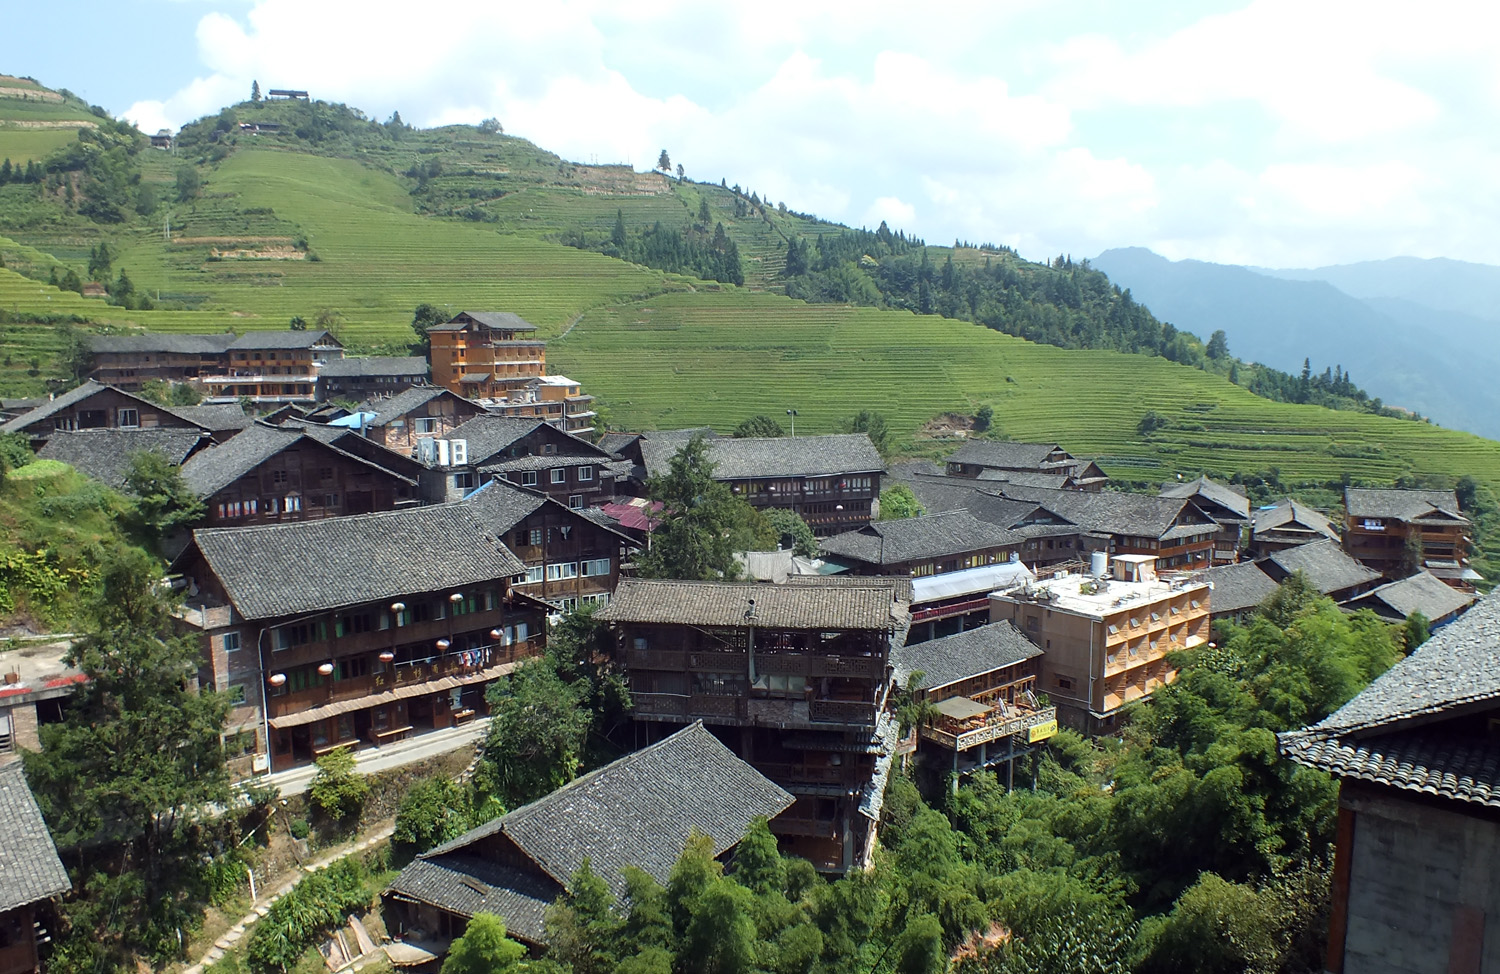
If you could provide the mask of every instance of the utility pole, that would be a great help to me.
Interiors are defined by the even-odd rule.
[[[795,419],[798,414],[797,409],[787,409],[786,414],[790,417],[791,435],[795,439]]]

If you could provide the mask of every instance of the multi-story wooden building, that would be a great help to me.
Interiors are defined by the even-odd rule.
[[[0,883],[0,974],[38,974],[43,969],[37,947],[50,939],[44,925],[51,913],[52,901],[72,889],[68,874],[61,862],[37,803],[29,788],[20,762],[0,767],[0,862],[3,866],[3,879]]]
[[[1193,499],[1200,509],[1217,523],[1221,529],[1215,534],[1211,560],[1213,565],[1233,564],[1238,561],[1245,529],[1251,524],[1250,502],[1247,496],[1230,486],[1216,482],[1204,475],[1194,480],[1163,483],[1158,496],[1174,499]]]
[[[1087,532],[1107,540],[1107,553],[1150,555],[1162,571],[1181,571],[1208,568],[1212,562],[1216,536],[1220,536],[1221,526],[1192,498],[1173,498],[1109,491],[1095,493],[1018,487],[1012,484],[1001,484],[997,487],[1003,496],[1039,504]]]
[[[615,458],[582,439],[547,423],[485,414],[453,427],[445,437],[418,444],[418,458],[429,466],[431,475],[424,480],[424,496],[429,501],[456,500],[489,480],[501,479],[545,493],[570,507],[581,509],[613,499],[615,492]]]
[[[485,712],[484,687],[542,649],[545,605],[514,589],[526,568],[467,506],[447,505],[360,516],[258,527],[199,530],[173,567],[186,578],[182,625],[201,639],[204,654],[199,683],[228,693],[233,701],[226,737],[236,773],[283,770],[339,747],[386,743],[425,730],[453,726]]]
[[[1325,970],[1338,974],[1491,974],[1500,969],[1500,712],[1500,667],[1496,663],[1500,600],[1491,595],[1396,664],[1335,713],[1312,727],[1280,735],[1280,750],[1288,759],[1340,779]]]
[[[392,396],[412,387],[426,385],[428,381],[428,361],[422,357],[373,357],[341,358],[329,361],[319,369],[316,378],[315,396],[318,401],[341,400],[357,402],[374,396]]]
[[[595,414],[592,397],[583,394],[578,384],[564,376],[546,375],[545,343],[531,337],[538,328],[511,312],[464,312],[428,330],[433,383],[471,400],[482,401],[486,408],[508,418],[537,419],[579,435],[593,430]]]
[[[1365,565],[1392,579],[1424,569],[1451,585],[1471,591],[1480,576],[1468,566],[1472,544],[1472,522],[1463,514],[1454,491],[1426,490],[1372,489],[1350,487],[1345,489],[1344,549]]]
[[[998,622],[957,634],[905,646],[896,653],[894,678],[898,686],[911,692],[914,704],[928,704],[929,716],[914,730],[916,751],[928,758],[935,772],[952,775],[952,788],[956,792],[960,777],[982,770],[999,769],[1009,788],[1013,783],[1015,760],[1032,752],[1036,745],[1057,733],[1057,708],[1039,704],[1037,688],[1042,650],[1007,622]]]
[[[1276,504],[1254,511],[1248,553],[1253,558],[1262,558],[1281,550],[1323,540],[1341,541],[1339,533],[1327,518],[1319,512],[1291,498],[1285,498]]]
[[[285,428],[256,424],[225,443],[193,455],[182,467],[183,482],[207,504],[208,526],[278,523],[384,511],[419,504],[420,464],[365,440],[349,430],[332,430],[312,426]]]
[[[889,712],[891,646],[905,635],[906,605],[895,597],[900,580],[873,578],[834,584],[769,585],[628,579],[622,579],[612,602],[595,616],[616,628],[639,731],[647,738],[664,736],[671,728],[700,719],[752,766],[798,798],[796,804],[770,824],[787,850],[826,870],[842,871],[867,862],[873,848],[881,800],[899,735]]]
[[[635,546],[631,538],[540,492],[517,486],[505,480],[492,480],[462,501],[474,509],[490,532],[504,540],[526,567],[524,578],[516,583],[519,590],[568,610],[590,604],[607,604],[619,581],[623,552]]]
[[[487,412],[482,407],[443,388],[432,386],[417,386],[391,396],[369,399],[359,404],[354,411],[370,416],[361,427],[366,437],[388,449],[412,456],[416,455],[418,440],[425,438],[448,438],[456,427]]]
[[[872,505],[879,495],[885,464],[866,434],[858,433],[803,437],[706,439],[709,457],[716,469],[715,478],[757,508],[784,508],[799,514],[820,538],[859,528],[872,520]],[[668,471],[673,456],[686,444],[680,437],[660,437],[648,433],[639,443],[646,478]]]
[[[946,460],[948,476],[1012,483],[1019,486],[1091,491],[1100,491],[1109,478],[1094,462],[1074,457],[1057,444],[1036,444],[979,440],[971,440]]]
[[[99,382],[132,392],[138,392],[145,381],[154,380],[180,383],[196,381],[202,375],[222,372],[226,365],[229,349],[237,337],[232,331],[219,334],[189,334],[151,333],[92,336],[89,341],[93,362],[90,377]]]
[[[37,449],[57,430],[66,431],[105,429],[127,430],[169,428],[207,431],[203,426],[179,415],[174,411],[127,392],[89,379],[74,389],[42,403],[0,426],[0,432],[26,434]]]
[[[320,330],[291,331],[251,331],[230,343],[223,371],[205,372],[196,379],[204,394],[204,401],[211,404],[248,401],[259,407],[273,407],[287,403],[316,401],[319,371],[325,364],[343,358],[343,346],[331,333]]]
[[[1064,721],[1091,733],[1111,727],[1124,706],[1175,680],[1176,671],[1166,658],[1169,653],[1206,644],[1210,629],[1210,591],[1205,583],[1193,581],[1163,582],[1155,574],[1155,558],[1144,555],[1118,555],[1107,564],[1100,554],[1091,573],[1056,576],[1019,589],[995,593],[991,598],[993,621],[1009,621],[1042,649],[1042,690],[1055,702]]]

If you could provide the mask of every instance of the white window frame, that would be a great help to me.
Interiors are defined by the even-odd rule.
[[[438,417],[413,417],[413,432],[420,435],[431,434],[437,432],[438,422]]]
[[[578,562],[565,562],[563,563],[551,563],[546,566],[546,580],[551,581],[571,580],[578,577]]]
[[[611,562],[609,558],[600,558],[598,559],[585,559],[580,562],[580,574],[584,577],[608,576],[611,571]]]
[[[521,486],[534,487],[538,486],[538,475],[537,471],[521,471]]]
[[[593,470],[593,466],[583,466],[578,468],[577,479],[580,482],[592,482],[594,478]]]
[[[524,584],[542,583],[545,579],[543,566],[537,566],[528,566],[526,569],[526,576]]]
[[[120,428],[140,428],[140,424],[139,409],[131,407],[121,407],[117,409],[117,426]],[[127,415],[134,418],[130,423],[126,421]]]
[[[555,468],[551,470],[551,484],[562,484],[566,483],[566,468]]]

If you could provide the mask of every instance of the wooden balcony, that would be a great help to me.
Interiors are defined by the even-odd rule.
[[[735,721],[743,720],[746,715],[746,701],[741,697],[701,694],[631,693],[633,709],[638,716],[647,716],[681,718],[717,718]]]
[[[854,656],[830,656],[808,653],[771,653],[762,655],[758,653],[756,657],[756,667],[758,672],[781,675],[800,675],[812,677],[847,677],[871,679],[880,679],[884,672],[884,661],[876,657]]]
[[[873,726],[876,722],[876,708],[872,702],[835,700],[821,700],[815,699],[809,702],[809,717],[814,722],[829,722]]]
[[[857,767],[829,766],[812,766],[794,763],[771,763],[756,761],[753,766],[763,775],[791,790],[791,784],[811,784],[845,786],[850,790],[858,789],[861,781]],[[869,776],[867,771],[862,779],[867,781]]]
[[[840,822],[830,819],[804,818],[790,818],[784,813],[770,820],[769,826],[773,834],[781,836],[798,836],[837,839],[840,835]]]
[[[920,728],[920,736],[951,750],[962,751],[1021,733],[1056,720],[1056,707],[1005,713],[995,709],[977,720],[960,722],[942,718]]]

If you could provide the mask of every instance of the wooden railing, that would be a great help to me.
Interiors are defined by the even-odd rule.
[[[876,724],[876,711],[873,703],[860,701],[820,700],[815,699],[809,702],[809,716],[812,721],[819,721],[869,725]]]
[[[755,766],[757,771],[774,781],[781,783],[848,784],[851,789],[857,787],[857,782],[852,780],[849,772],[843,767],[824,766],[820,767],[789,763],[769,763],[756,761]]]
[[[875,657],[851,656],[828,656],[817,654],[787,653],[769,653],[764,655],[756,654],[757,671],[771,674],[800,675],[815,677],[856,677],[878,679],[883,673],[883,662]]]
[[[941,726],[924,725],[920,729],[921,736],[952,750],[966,750],[976,746],[1024,732],[1030,728],[1056,720],[1056,708],[1044,708],[994,720],[981,727],[959,733]]]

